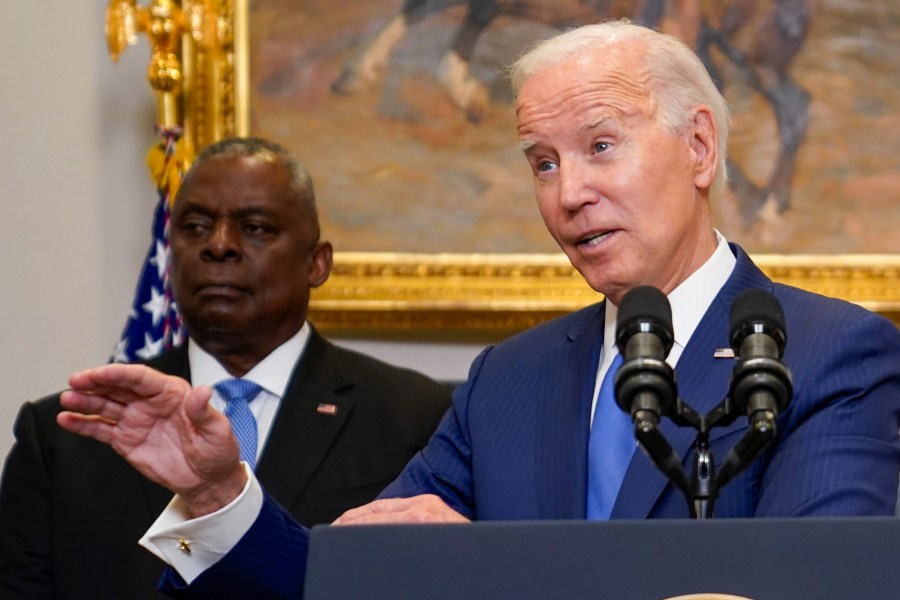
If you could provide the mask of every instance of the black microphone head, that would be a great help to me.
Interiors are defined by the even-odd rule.
[[[626,342],[633,334],[645,331],[650,331],[659,337],[664,347],[664,355],[668,355],[674,341],[671,307],[667,298],[660,290],[654,287],[645,285],[631,289],[624,296],[618,308],[617,318],[616,341],[620,351],[624,355]]]
[[[749,335],[755,333],[764,333],[772,337],[778,345],[779,351],[779,359],[783,352],[786,341],[786,330],[784,313],[781,304],[771,293],[761,289],[747,289],[738,294],[731,306],[730,317],[730,338],[733,349],[737,352],[745,338]]]

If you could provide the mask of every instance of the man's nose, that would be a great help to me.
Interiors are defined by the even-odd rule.
[[[217,260],[223,260],[240,256],[240,247],[239,236],[234,226],[226,222],[217,222],[212,229],[208,238],[203,252],[210,258]]]
[[[585,205],[595,203],[598,197],[598,190],[594,189],[592,185],[594,177],[591,167],[578,160],[560,161],[559,170],[559,201],[562,208],[570,212],[576,212]]]

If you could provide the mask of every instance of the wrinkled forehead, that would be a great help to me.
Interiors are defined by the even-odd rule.
[[[517,122],[521,124],[548,114],[557,113],[564,115],[577,105],[582,107],[587,103],[599,109],[606,107],[613,111],[626,114],[641,113],[651,116],[655,113],[652,90],[652,78],[643,63],[641,49],[622,44],[581,52],[546,63],[526,77],[522,83],[515,105]]]

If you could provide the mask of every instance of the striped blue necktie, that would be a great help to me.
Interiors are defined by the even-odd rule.
[[[587,519],[604,520],[609,519],[630,461],[636,445],[631,417],[619,409],[614,397],[614,375],[623,362],[622,356],[617,354],[605,376],[599,392],[589,439]]]
[[[248,404],[262,391],[261,386],[249,380],[237,379],[228,379],[217,383],[214,387],[227,403],[224,413],[229,420],[240,447],[240,458],[255,469],[258,439],[257,424]]]

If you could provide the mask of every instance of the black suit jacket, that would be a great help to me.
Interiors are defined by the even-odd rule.
[[[0,487],[0,599],[137,600],[163,597],[155,590],[163,564],[136,543],[170,500],[171,493],[141,476],[107,445],[67,433],[55,424],[60,402],[57,394],[23,406],[15,424],[16,442],[7,458]],[[344,511],[372,500],[425,444],[449,405],[450,388],[415,372],[394,367],[361,354],[336,347],[313,331],[303,356],[293,374],[255,471],[266,490],[303,525],[329,522]],[[186,345],[150,362],[155,369],[190,380]],[[320,403],[336,406],[334,414],[316,411]]]

